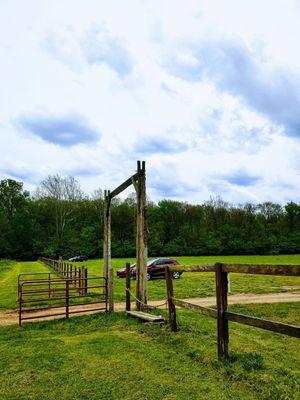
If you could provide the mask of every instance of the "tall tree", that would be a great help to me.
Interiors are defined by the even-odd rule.
[[[66,177],[62,177],[58,175],[49,176],[44,180],[41,183],[37,190],[36,195],[37,198],[49,201],[53,207],[56,231],[56,235],[59,245],[61,245],[66,226],[73,220],[73,216],[76,208],[76,204],[78,201],[83,199],[83,192],[80,187],[79,183],[75,178],[70,176]]]
[[[10,179],[0,180],[0,207],[5,213],[10,223],[12,219],[14,214],[18,209],[24,205],[29,196],[29,192],[23,190],[23,183]]]

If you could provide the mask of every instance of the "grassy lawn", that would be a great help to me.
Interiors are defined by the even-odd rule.
[[[46,272],[49,268],[38,262],[22,262],[0,261],[0,310],[16,308],[17,290],[17,277],[18,273],[33,272]],[[231,274],[231,294],[244,293],[260,293],[283,292],[288,291],[281,286],[300,286],[300,277],[290,277],[236,274]],[[213,273],[186,273],[178,280],[174,282],[174,289],[176,297],[183,298],[212,296],[215,292],[215,282]],[[284,264],[300,264],[300,255],[281,255],[279,256],[220,256],[198,257],[176,257],[181,264],[185,265],[190,264],[213,263],[217,261],[225,261],[239,263],[261,263]],[[162,278],[148,282],[148,291],[150,300],[159,299],[164,299],[166,295],[165,281]],[[77,265],[84,265],[88,267],[90,276],[102,275],[103,271],[103,260],[98,259],[76,264]],[[115,277],[114,287],[115,299],[116,302],[125,300],[125,280]],[[124,266],[126,261],[133,262],[135,259],[112,259],[112,266],[116,270]],[[131,286],[135,286],[134,280]]]
[[[260,293],[283,292],[288,291],[279,287],[283,286],[300,286],[300,277],[289,277],[235,274],[231,274],[231,294],[246,293]],[[187,273],[182,275],[180,279],[174,282],[174,291],[177,298],[202,297],[211,296],[215,294],[215,281],[213,273]],[[175,257],[183,265],[213,263],[218,261],[222,262],[245,263],[300,264],[300,255],[281,255],[279,256],[217,256],[195,257]],[[165,281],[162,279],[157,279],[148,282],[148,292],[150,300],[161,299],[166,297]],[[125,280],[115,277],[114,287],[115,301],[125,301]],[[84,263],[78,263],[88,267],[90,274],[101,274],[103,269],[103,260],[90,260]],[[112,259],[112,265],[115,270],[125,266],[125,262],[134,262],[134,259]],[[136,285],[133,280],[133,287]]]
[[[37,262],[16,262],[12,261],[2,260],[0,263],[0,310],[11,309],[17,308],[17,281],[19,273],[28,273],[49,272],[48,267],[41,263]],[[28,279],[32,278],[29,275]]]
[[[65,320],[31,323],[21,328],[14,326],[0,328],[0,398],[5,400],[20,399],[75,399],[151,400],[162,399],[166,400],[221,399],[284,399],[295,400],[299,398],[299,341],[293,338],[237,324],[230,323],[230,361],[223,363],[216,361],[216,320],[182,310],[178,312],[179,332],[174,334],[170,332],[167,326],[144,324],[136,320],[127,318],[123,313],[103,314],[73,318],[69,321]],[[299,324],[299,304],[283,304],[232,306],[231,309],[248,314],[259,315],[290,323]]]

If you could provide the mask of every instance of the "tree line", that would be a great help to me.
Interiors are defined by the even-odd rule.
[[[257,254],[277,254],[300,253],[300,204],[290,202],[283,206],[272,202],[266,202],[259,204],[246,204],[234,206],[225,202],[218,197],[197,205],[171,200],[162,200],[156,204],[148,199],[147,206],[149,245],[148,250],[150,256]],[[104,203],[103,194],[100,188],[90,196],[84,195],[77,181],[72,177],[62,177],[56,175],[47,177],[39,186],[33,195],[23,189],[23,183],[10,179],[0,181],[0,258],[25,259],[35,259],[40,256],[55,258],[61,255],[66,258],[83,253],[89,257],[102,257],[103,241],[103,215]],[[112,257],[130,257],[135,255],[136,209],[136,195],[132,194],[123,200],[118,198],[112,200]]]

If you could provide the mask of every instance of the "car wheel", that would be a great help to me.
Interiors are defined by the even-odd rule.
[[[150,273],[147,273],[146,276],[147,281],[151,280],[152,277]]]
[[[181,274],[179,274],[181,273],[176,271],[172,273],[173,280],[174,279],[179,279]]]

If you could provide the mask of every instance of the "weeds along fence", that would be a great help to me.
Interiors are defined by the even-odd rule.
[[[74,281],[77,286],[79,290],[85,290],[85,294],[87,289],[82,289],[87,286],[88,276],[88,270],[86,267],[82,266],[79,267],[69,263],[65,262],[61,259],[57,260],[42,257],[38,259],[48,266],[58,274],[66,278],[70,278]]]
[[[226,360],[229,356],[228,352],[229,336],[229,321],[252,326],[258,328],[299,338],[300,338],[300,327],[241,314],[228,311],[228,273],[254,274],[271,275],[300,276],[300,265],[267,265],[235,264],[217,263],[215,264],[184,266],[166,266],[166,273],[167,299],[168,302],[169,319],[171,330],[175,333],[178,329],[176,315],[176,306],[190,310],[217,319],[217,330],[218,356],[219,360]],[[189,302],[179,299],[174,296],[172,273],[176,271],[181,272],[215,272],[216,292],[216,309],[193,304]]]

